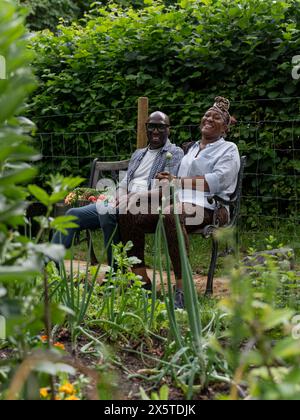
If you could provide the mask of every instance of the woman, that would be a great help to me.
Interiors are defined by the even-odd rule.
[[[200,124],[201,140],[186,146],[186,154],[182,161],[179,171],[178,178],[182,188],[178,193],[181,225],[185,236],[187,248],[189,244],[188,234],[212,222],[214,213],[214,205],[208,202],[207,197],[216,194],[227,200],[236,188],[240,162],[239,152],[236,145],[225,140],[226,135],[233,120],[229,113],[230,102],[225,98],[217,97],[214,104],[205,114]],[[130,253],[141,260],[141,264],[134,269],[135,273],[142,276],[146,283],[151,283],[147,275],[144,261],[145,233],[151,233],[155,232],[159,215],[133,215],[129,213],[120,218],[120,231],[123,242],[133,241],[134,246]],[[172,262],[176,279],[175,305],[176,309],[184,309],[184,301],[181,266],[174,211],[177,211],[178,203],[175,208],[166,208],[164,220],[169,247],[169,252]],[[228,209],[222,208],[218,214],[220,225],[227,224],[229,217]],[[174,177],[167,173],[161,173],[156,177],[160,180],[174,180]]]

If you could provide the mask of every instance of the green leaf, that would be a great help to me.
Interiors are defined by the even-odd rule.
[[[25,267],[19,266],[1,266],[0,269],[0,283],[4,283],[12,281],[19,281],[21,282],[33,279],[39,274],[39,272],[36,268],[32,268],[30,269]]]
[[[274,99],[280,96],[280,93],[275,91],[270,92],[268,93],[268,97],[271,99]]]
[[[47,192],[43,190],[43,189],[36,185],[29,185],[28,188],[29,191],[36,199],[47,207],[51,204],[50,197],[47,193]]]
[[[281,325],[287,324],[290,320],[294,314],[294,311],[286,309],[281,309],[283,310],[273,310],[264,315],[262,318],[263,323],[266,330],[269,330]]]
[[[74,229],[78,228],[78,223],[76,223],[76,221],[78,222],[78,218],[75,216],[59,216],[54,220],[50,223],[50,227],[55,230],[60,232],[65,235],[67,234],[67,229]]]
[[[31,180],[35,176],[37,172],[36,168],[28,168],[24,169],[20,169],[3,176],[0,179],[0,186],[7,186],[12,184],[16,184],[25,183]]]
[[[165,400],[165,401],[169,400],[169,387],[167,385],[163,385],[160,390],[160,400]]]
[[[284,359],[292,357],[296,357],[300,355],[300,340],[296,340],[291,337],[289,337],[277,343],[273,350],[273,353],[275,357]]]
[[[139,390],[142,400],[146,401],[149,400],[150,400],[150,399],[146,393],[143,387],[140,387]]]
[[[66,364],[60,363],[54,363],[45,360],[40,362],[35,366],[34,370],[38,372],[45,373],[53,376],[57,376],[62,373],[65,373],[73,376],[76,374],[76,370],[71,366]]]
[[[38,245],[29,243],[28,245],[28,249],[35,252],[36,253],[41,254],[49,258],[50,260],[59,261],[63,259],[65,255],[66,251],[63,245],[53,244],[40,244]]]

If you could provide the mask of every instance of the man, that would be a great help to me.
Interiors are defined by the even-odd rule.
[[[87,229],[95,229],[102,228],[104,235],[105,247],[108,247],[108,264],[113,265],[113,259],[111,246],[108,246],[113,236],[113,243],[118,244],[120,240],[119,232],[117,227],[118,221],[118,212],[122,209],[130,207],[139,200],[141,194],[148,195],[151,200],[153,182],[158,174],[167,170],[171,175],[176,176],[182,159],[184,155],[182,149],[171,143],[169,139],[170,131],[170,121],[168,115],[158,111],[151,114],[147,121],[146,127],[149,144],[146,148],[138,150],[134,153],[130,161],[128,171],[126,176],[120,184],[117,194],[116,208],[108,207],[104,213],[101,205],[93,204],[83,207],[70,209],[67,213],[68,216],[73,216],[77,217],[78,228],[69,229],[67,235],[63,235],[57,231],[54,237],[52,243],[63,244],[66,248],[70,248],[73,242],[75,234],[79,231]]]
[[[172,262],[176,278],[175,309],[184,309],[184,304],[181,263],[174,211],[180,214],[180,219],[187,246],[189,241],[187,234],[213,222],[214,206],[209,203],[208,196],[216,194],[227,200],[234,191],[236,187],[240,165],[239,153],[236,144],[224,140],[229,129],[232,119],[229,113],[230,101],[221,97],[217,97],[213,106],[207,111],[202,119],[200,127],[201,133],[201,141],[190,144],[186,154],[181,163],[177,182],[181,187],[178,193],[178,205],[164,209],[165,216],[164,220],[166,235],[168,240],[169,252]],[[145,282],[150,283],[145,267],[144,259],[145,233],[155,233],[159,215],[142,215],[134,216],[130,213],[120,217],[119,224],[123,243],[132,240],[134,247],[130,252],[143,262],[133,270],[138,274],[142,275]],[[229,216],[227,209],[223,207],[218,212],[218,218],[221,226],[227,223]],[[167,173],[160,173],[157,178],[161,180],[172,181],[175,177]]]

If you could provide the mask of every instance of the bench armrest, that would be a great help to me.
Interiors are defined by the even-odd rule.
[[[236,203],[236,199],[230,200],[226,200],[216,195],[206,198],[208,199],[209,204],[213,204],[215,201],[216,205],[220,203],[220,204],[228,206],[228,205],[232,205]]]

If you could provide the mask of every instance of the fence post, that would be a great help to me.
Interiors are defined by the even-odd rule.
[[[149,106],[149,99],[146,97],[140,97],[138,100],[138,116],[137,137],[137,149],[145,148],[147,145],[148,141],[145,126],[146,122],[148,118]]]

